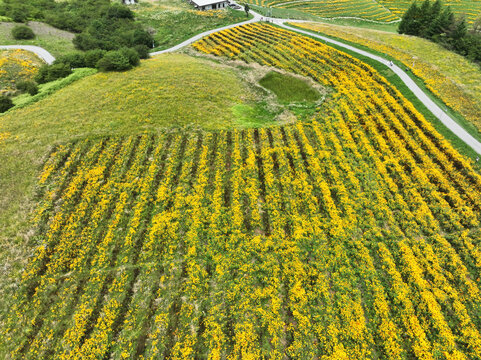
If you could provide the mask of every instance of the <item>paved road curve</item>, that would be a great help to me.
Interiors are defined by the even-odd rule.
[[[0,46],[0,49],[20,49],[29,51],[34,53],[38,56],[48,64],[52,64],[55,60],[55,57],[54,57],[46,50],[42,48],[37,46],[25,45],[7,45],[3,46]]]

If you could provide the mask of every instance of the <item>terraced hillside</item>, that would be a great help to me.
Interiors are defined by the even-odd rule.
[[[480,265],[481,177],[394,88],[369,66],[316,41],[269,25],[253,24],[216,33],[193,45],[203,53],[272,66],[307,76],[332,89],[331,98],[311,121],[262,129],[206,131],[165,130],[159,133],[74,141],[55,147],[47,158],[38,179],[38,205],[35,214],[35,238],[38,248],[25,270],[9,320],[6,338],[12,339],[13,359],[124,359],[323,358],[350,359],[382,358],[393,359],[475,359],[481,357]]]
[[[34,54],[30,52],[22,50],[0,50],[0,95],[15,93],[17,91],[16,87],[16,83],[20,81],[32,81],[38,70],[43,63],[43,61]]]
[[[389,22],[399,20],[412,2],[411,0],[248,0],[248,2],[259,6],[298,11],[325,18],[352,17],[381,22]],[[451,6],[456,14],[461,15],[465,15],[469,22],[472,22],[481,15],[481,1],[477,0],[445,0],[443,3]],[[295,18],[297,13],[292,12],[290,17]],[[284,17],[288,17],[284,11]]]
[[[249,0],[249,2],[259,6],[277,8],[287,10],[292,10],[304,12],[313,15],[325,18],[348,17],[354,17],[383,22],[388,22],[398,20],[399,18],[377,2],[372,0],[332,0],[328,1],[322,0]]]

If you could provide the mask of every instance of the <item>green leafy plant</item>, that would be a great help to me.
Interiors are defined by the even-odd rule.
[[[31,28],[25,25],[18,25],[13,28],[11,32],[13,37],[18,40],[26,40],[35,38],[35,34]]]

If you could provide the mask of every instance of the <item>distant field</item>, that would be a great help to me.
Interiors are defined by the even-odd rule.
[[[388,22],[398,20],[398,16],[395,15],[378,3],[371,0],[334,0],[332,1],[318,0],[250,0],[247,2],[262,6],[271,7],[289,10],[301,11],[313,15],[326,18],[341,17],[354,17],[383,22]]]
[[[388,22],[398,20],[413,1],[401,0],[249,0],[246,2],[265,7],[270,7],[288,10],[293,10],[290,17],[297,18],[296,12],[299,11],[313,15],[326,18],[347,17],[353,17],[382,22]],[[481,15],[481,1],[473,0],[447,0],[443,3],[451,6],[456,14],[465,14],[469,22],[471,22]]]
[[[52,55],[56,57],[70,51],[75,50],[72,41],[75,35],[66,31],[60,30],[46,24],[39,22],[29,22],[29,25],[37,36],[32,40],[16,40],[11,35],[12,28],[17,25],[16,23],[6,22],[0,22],[0,45],[15,45],[19,44],[24,45],[34,45],[42,47],[49,51]]]

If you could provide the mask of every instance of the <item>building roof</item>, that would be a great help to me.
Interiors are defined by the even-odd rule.
[[[191,0],[196,6],[200,7],[209,5],[214,4],[225,2],[229,1],[227,0]]]

